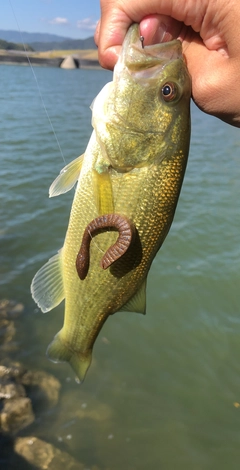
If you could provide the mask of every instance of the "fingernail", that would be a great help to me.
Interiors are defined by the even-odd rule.
[[[167,33],[168,25],[164,22],[159,22],[158,18],[153,18],[152,16],[148,16],[150,17],[147,17],[141,22],[140,27],[140,32],[143,37],[144,37],[144,44],[147,45],[151,45],[156,44],[167,41],[166,37],[169,37],[169,34]]]
[[[159,43],[164,42],[167,30],[167,25],[164,23],[160,23],[159,27],[157,29],[154,34],[152,38],[154,44],[155,43]]]

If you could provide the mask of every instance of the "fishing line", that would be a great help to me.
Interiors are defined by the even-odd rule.
[[[105,251],[101,249],[97,242],[95,240],[95,236],[94,238],[90,230],[88,228],[88,233],[91,239],[91,242],[101,254],[105,254]]]
[[[52,131],[58,146],[60,153],[65,164],[66,164],[66,161],[63,154],[60,143],[57,136],[55,131],[49,114],[44,101],[39,85],[38,80],[28,54],[23,39],[22,31],[21,31],[14,9],[11,0],[9,0],[9,2],[17,27],[21,40],[27,60],[36,83],[37,88],[38,92],[44,111],[46,115]]]

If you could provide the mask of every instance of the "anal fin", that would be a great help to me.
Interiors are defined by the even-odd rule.
[[[121,308],[121,312],[122,311],[134,312],[144,314],[146,313],[146,287],[147,279],[145,279],[142,284],[141,286],[131,299]]]

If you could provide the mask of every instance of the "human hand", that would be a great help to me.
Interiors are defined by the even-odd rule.
[[[198,107],[205,112],[216,116],[230,124],[240,127],[240,93],[237,88],[240,81],[240,43],[239,39],[240,5],[239,0],[202,0],[198,2],[194,0],[136,0],[101,0],[102,17],[95,34],[95,40],[99,49],[99,60],[103,67],[112,69],[116,63],[119,51],[126,33],[131,23],[135,22],[140,23],[140,33],[144,38],[144,45],[160,42],[165,42],[178,37],[182,42],[183,50],[187,63],[188,69],[192,77],[192,92],[193,98]]]

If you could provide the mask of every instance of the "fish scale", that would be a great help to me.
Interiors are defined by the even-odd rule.
[[[63,249],[37,272],[32,283],[32,295],[43,311],[49,311],[65,299],[65,311],[63,327],[48,347],[48,357],[55,362],[68,361],[82,382],[91,362],[92,348],[100,330],[110,314],[120,311],[146,313],[146,283],[149,269],[171,226],[183,179],[188,156],[190,133],[190,114],[189,109],[191,89],[191,83],[182,54],[180,41],[175,41],[142,48],[138,25],[133,25],[127,33],[118,62],[114,70],[113,82],[106,85],[94,101],[92,122],[94,130],[84,155],[66,166],[50,187],[50,196],[55,196],[70,190],[78,180]],[[76,270],[76,261],[85,229],[91,221],[100,215],[109,216],[114,213],[128,218],[136,228],[136,236],[126,252],[107,269],[102,269],[100,260],[119,235],[114,231],[105,229],[93,236],[90,245],[90,261],[87,276],[81,281]],[[166,94],[170,89],[172,96],[165,99]],[[166,93],[161,92],[167,83]]]

